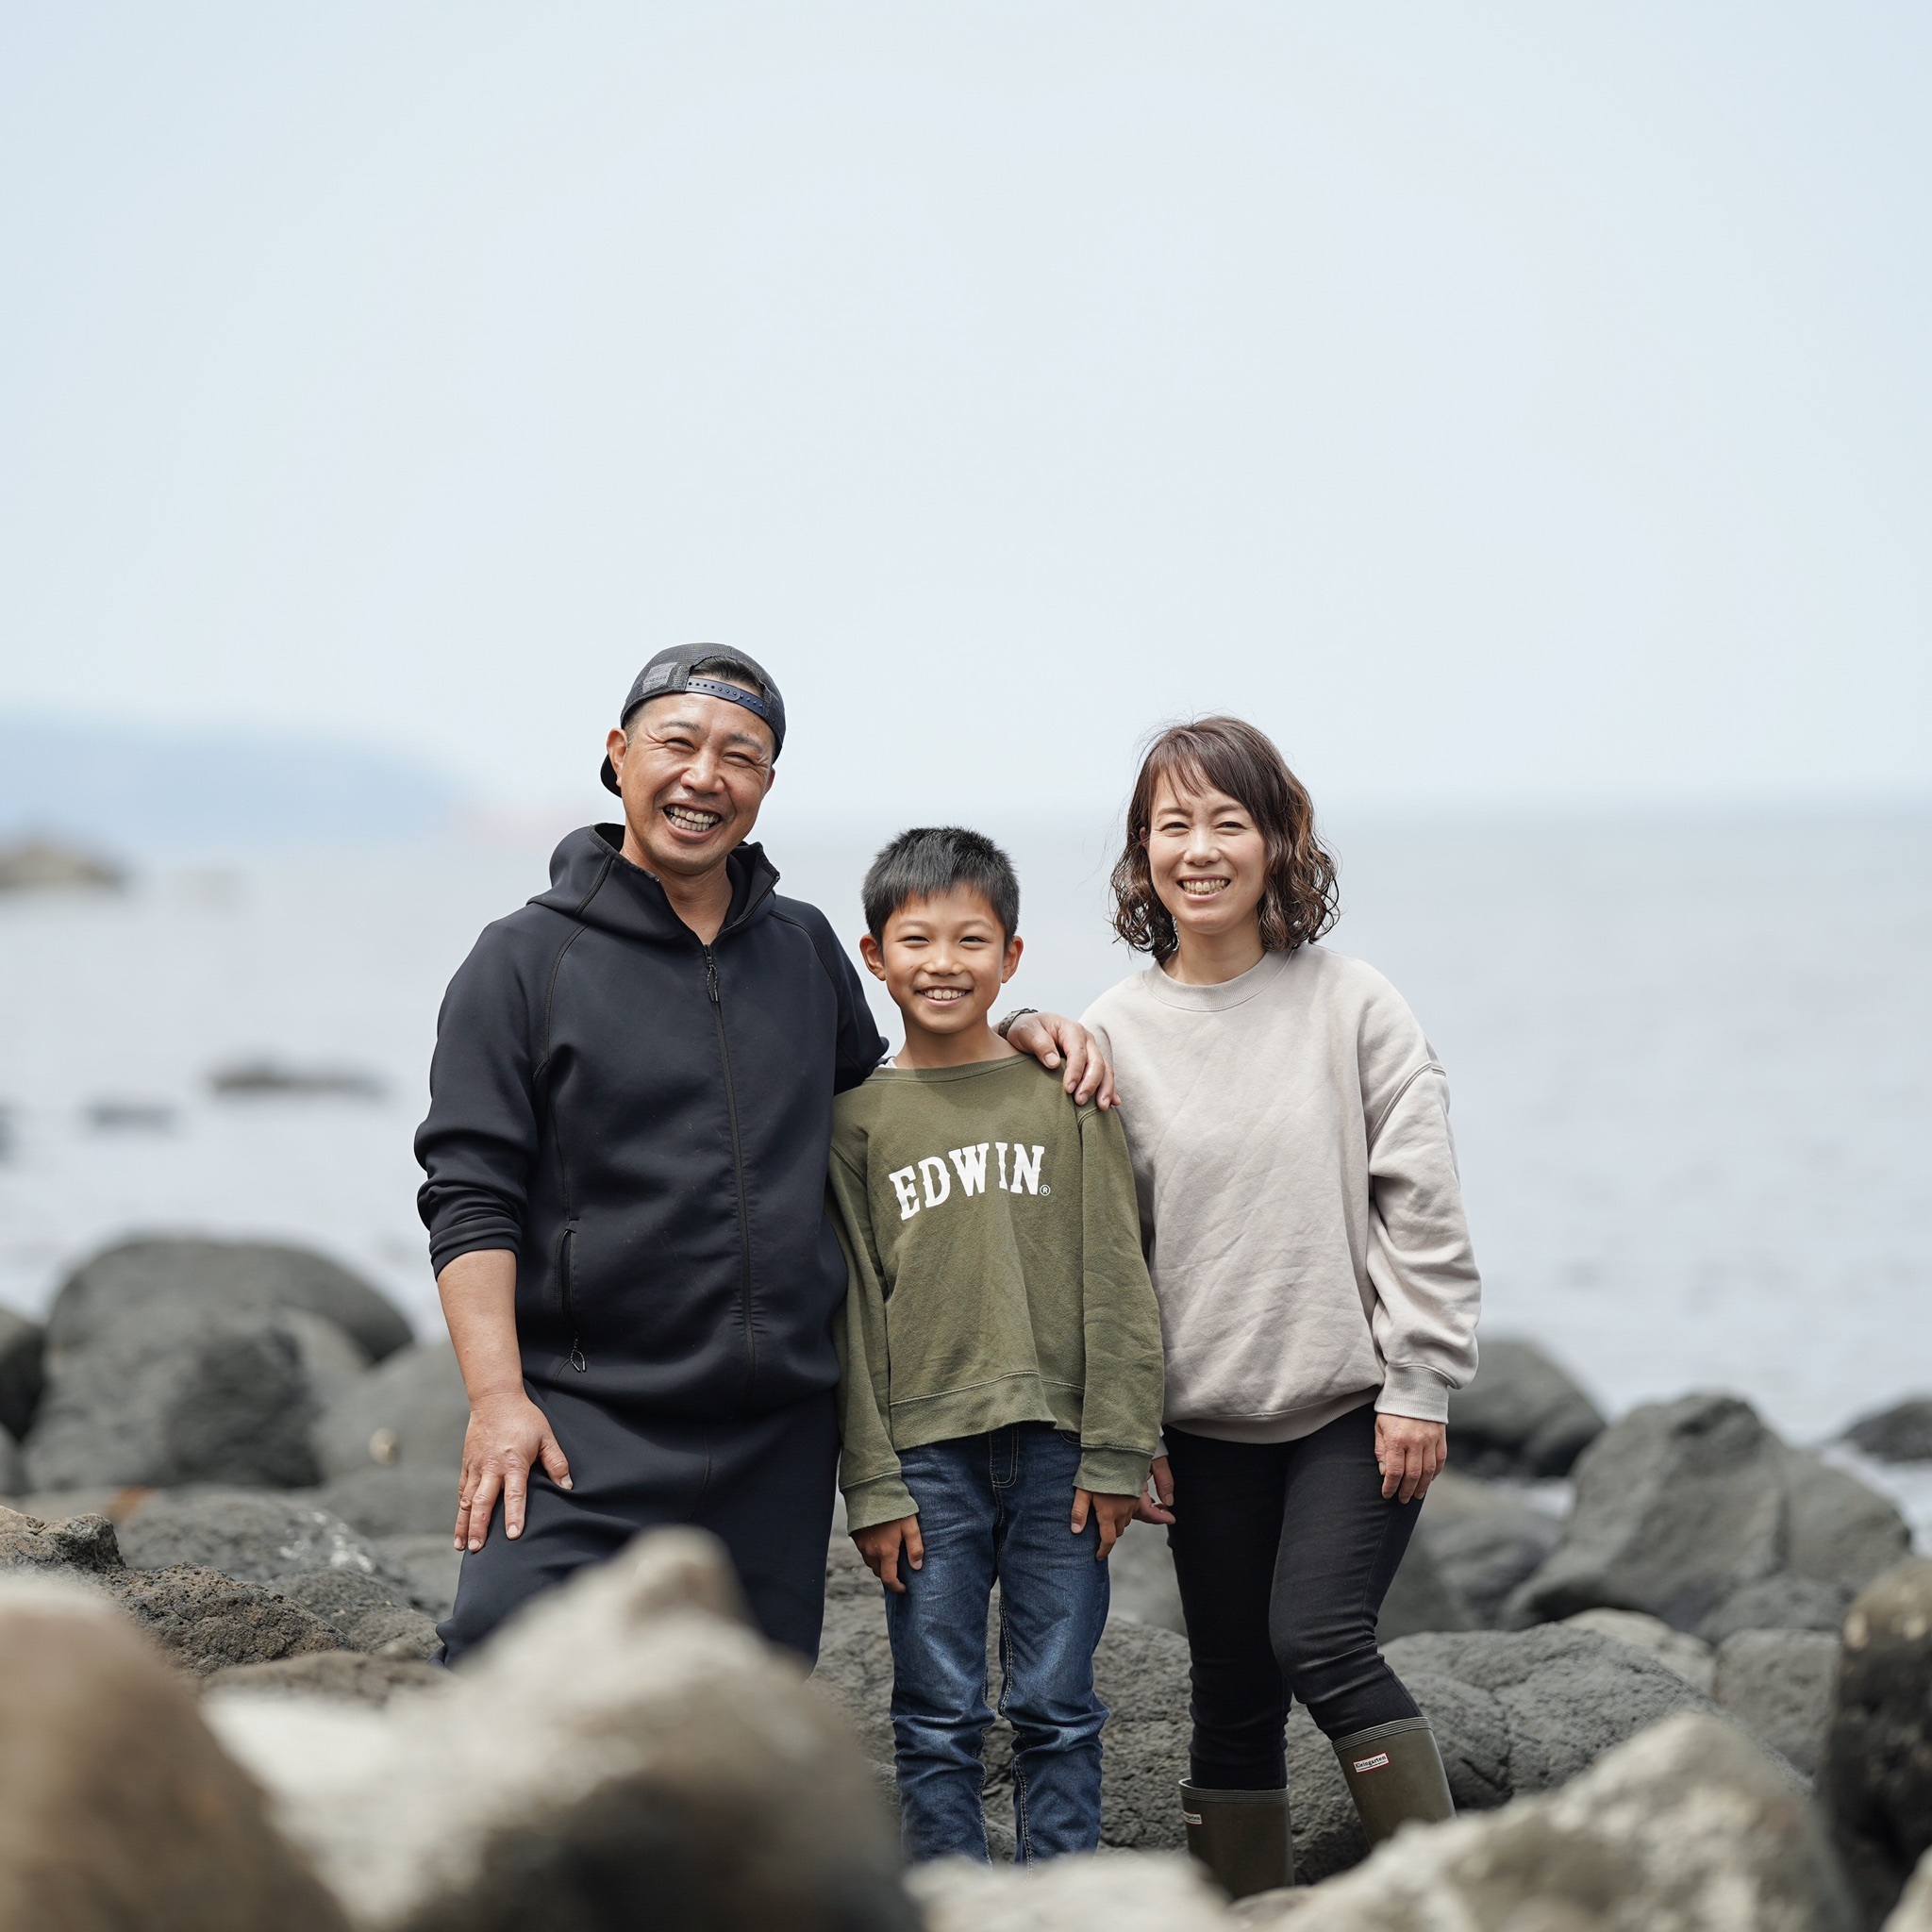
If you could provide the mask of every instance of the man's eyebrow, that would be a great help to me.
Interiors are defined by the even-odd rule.
[[[655,736],[673,730],[682,730],[701,735],[705,727],[698,719],[687,717],[669,717],[652,720],[647,727]],[[765,741],[748,730],[733,730],[726,734],[726,743],[746,743],[762,752]]]

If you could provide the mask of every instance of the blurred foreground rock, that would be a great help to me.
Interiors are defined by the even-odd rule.
[[[1899,1566],[1858,1596],[1845,1621],[1836,1695],[1818,1780],[1819,1794],[1869,1924],[1875,1926],[1892,1907],[1913,1869],[1932,1847],[1932,1561],[1919,1560]]]
[[[1789,1773],[1720,1719],[1687,1713],[1632,1739],[1561,1790],[1493,1813],[1403,1831],[1356,1871],[1304,1896],[1272,1892],[1241,1915],[1250,1926],[1288,1918],[1296,1932],[1434,1932],[1441,1927],[1485,1932],[1857,1932],[1857,1912],[1820,1824]]]
[[[1830,1724],[1840,1646],[1838,1638],[1824,1633],[1794,1629],[1744,1629],[1729,1637],[1717,1648],[1712,1690],[1713,1699],[1760,1742],[1783,1756],[1798,1771],[1809,1778],[1817,1772]]]
[[[215,1743],[186,1689],[106,1604],[80,1588],[38,1577],[0,1575],[0,1932],[347,1932],[341,1912],[304,1862],[269,1825],[260,1790]]]
[[[1512,1594],[1506,1615],[1520,1623],[1552,1620],[1599,1607],[1641,1610],[1715,1641],[1741,1627],[1832,1625],[1854,1591],[1900,1559],[1909,1548],[1909,1529],[1894,1507],[1848,1474],[1780,1441],[1741,1400],[1700,1394],[1639,1408],[1598,1438],[1575,1465],[1575,1504],[1555,1553]]]
[[[1566,1475],[1583,1449],[1607,1427],[1606,1419],[1574,1379],[1535,1344],[1523,1341],[1487,1338],[1481,1342],[1479,1367],[1471,1384],[1449,1397],[1449,1429],[1455,1466],[1464,1474],[1476,1476],[1551,1477]]]
[[[360,1928],[502,1932],[647,1924],[662,1932],[917,1932],[897,1870],[896,1849],[861,1762],[841,1723],[787,1664],[736,1621],[735,1591],[718,1547],[694,1532],[662,1532],[538,1602],[441,1686],[369,1711],[341,1702],[215,1693],[205,1707],[219,1736],[269,1788],[280,1826],[309,1856]]]
[[[990,1868],[958,1860],[944,1860],[913,1869],[907,1887],[923,1912],[925,1932],[1228,1932],[1234,1923],[1221,1895],[1201,1874],[1201,1868],[1183,1857],[1126,1859],[1096,1857],[1064,1858],[1027,1870]]]

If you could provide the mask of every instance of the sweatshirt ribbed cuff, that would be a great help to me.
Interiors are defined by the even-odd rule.
[[[1388,1362],[1385,1367],[1385,1381],[1374,1406],[1376,1412],[1393,1414],[1427,1422],[1447,1423],[1449,1384],[1439,1373],[1421,1365]]]
[[[899,1475],[892,1473],[843,1489],[848,1533],[918,1514],[917,1506]]]
[[[1085,1448],[1075,1477],[1075,1486],[1095,1494],[1119,1495],[1140,1495],[1146,1482],[1151,1457],[1147,1453],[1103,1447]]]

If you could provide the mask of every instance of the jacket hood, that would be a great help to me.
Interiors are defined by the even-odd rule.
[[[658,943],[694,943],[694,935],[675,913],[657,878],[622,857],[623,825],[601,824],[573,831],[557,846],[550,862],[551,888],[528,901],[620,937]],[[758,844],[743,843],[731,853],[726,862],[733,888],[731,906],[719,936],[723,939],[763,912],[780,876]]]

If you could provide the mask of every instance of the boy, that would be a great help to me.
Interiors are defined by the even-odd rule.
[[[1093,1692],[1092,1657],[1108,1608],[1107,1556],[1130,1519],[1159,1434],[1162,1390],[1160,1322],[1141,1247],[1133,1174],[1118,1115],[1077,1105],[989,1024],[990,1009],[1020,961],[1017,878],[1000,848],[970,830],[929,827],[904,833],[880,853],[865,878],[863,958],[905,1016],[905,1049],[836,1103],[829,1185],[850,1267],[840,1334],[842,1487],[853,1541],[884,1585],[894,1669],[891,1714],[908,1857],[989,1858],[981,1795],[990,1591],[1000,1584],[1001,1709],[1014,1724],[1015,1836],[1023,1863],[1098,1846],[1104,1708]]]

